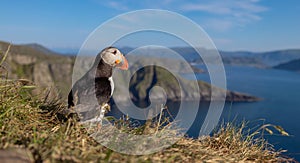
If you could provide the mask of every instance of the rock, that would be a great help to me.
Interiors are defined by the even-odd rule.
[[[185,100],[186,101],[192,101],[201,98],[202,101],[216,101],[221,100],[225,98],[226,101],[241,102],[251,102],[259,100],[259,98],[253,96],[240,93],[236,92],[229,91],[212,86],[206,82],[200,81],[194,82],[183,78],[179,76],[174,76],[169,72],[161,67],[153,66],[148,66],[141,69],[135,73],[131,79],[129,86],[130,94],[131,99],[135,101],[147,101],[149,98],[149,92],[153,87],[157,86],[163,89],[165,94],[167,95],[167,99],[173,101]],[[119,101],[124,101],[129,100],[124,97],[122,91],[126,91],[126,87],[125,82],[121,79],[125,79],[128,74],[123,73],[115,77],[119,80],[114,80],[116,85],[119,87],[115,90],[114,98]],[[151,100],[162,100],[162,94],[155,93],[151,95]],[[200,96],[195,90],[197,91],[195,83],[198,84]],[[212,89],[214,93],[212,97]]]
[[[20,148],[12,148],[8,149],[4,149],[0,150],[0,157],[1,163],[29,163],[34,162],[33,156],[32,155],[30,151],[26,149]]]
[[[20,54],[16,54],[13,59],[17,64],[26,65],[32,64],[36,62],[37,60],[37,58],[30,56],[28,56]]]

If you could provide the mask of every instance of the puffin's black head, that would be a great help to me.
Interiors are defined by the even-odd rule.
[[[127,70],[128,68],[128,62],[126,58],[124,56],[117,48],[113,47],[108,47],[106,48],[100,52],[100,56],[105,63],[113,67],[115,67],[119,68],[123,70]]]

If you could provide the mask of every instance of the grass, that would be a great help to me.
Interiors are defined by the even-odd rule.
[[[269,127],[273,127],[282,133],[284,130],[277,126],[268,125],[264,125],[252,133],[245,129],[246,122],[236,126],[231,123],[227,123],[218,127],[212,136],[208,136],[195,139],[185,137],[181,138],[172,146],[153,154],[136,156],[123,154],[113,151],[101,145],[90,136],[87,131],[81,123],[79,123],[76,116],[66,116],[61,114],[66,108],[65,103],[55,99],[49,100],[44,94],[32,95],[32,91],[36,86],[25,80],[9,80],[3,77],[0,81],[0,150],[0,158],[2,152],[9,151],[21,153],[26,156],[26,160],[37,162],[248,162],[294,162],[294,160],[283,156],[281,151],[276,151],[261,137],[257,137],[258,133],[269,130],[271,131]],[[146,126],[132,127],[126,118],[115,121],[115,125],[123,131],[136,134],[141,134],[157,132],[159,125],[151,125],[158,122],[154,122]],[[160,130],[164,129],[161,126]]]

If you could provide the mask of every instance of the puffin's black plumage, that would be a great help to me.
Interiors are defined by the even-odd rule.
[[[72,89],[69,94],[68,99],[68,106],[70,107],[75,105],[74,102],[74,95],[78,98],[76,102],[78,104],[91,104],[95,102],[89,100],[93,100],[92,96],[96,96],[98,104],[101,105],[104,103],[108,103],[110,99],[112,92],[111,84],[109,79],[112,75],[112,66],[109,65],[103,62],[103,60],[100,60],[99,64],[96,69],[96,73],[94,73],[95,71],[93,67],[80,79],[75,83]]]
[[[89,105],[97,104],[101,105],[109,103],[113,90],[113,85],[112,77],[113,67],[118,67],[121,61],[118,61],[118,57],[122,59],[121,69],[127,69],[128,65],[127,61],[124,57],[116,48],[112,47],[108,47],[101,51],[97,56],[93,66],[82,78],[75,82],[68,96],[68,106],[69,108],[78,104]],[[115,56],[118,51],[122,57]],[[108,55],[104,57],[109,61],[104,61],[103,56]],[[110,62],[111,59],[114,62]]]

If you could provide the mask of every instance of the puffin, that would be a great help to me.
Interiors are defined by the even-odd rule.
[[[100,114],[94,115],[92,115],[94,121],[101,121],[108,110],[110,110],[110,106],[109,103],[114,90],[114,83],[112,77],[113,69],[118,68],[122,70],[128,70],[128,62],[120,50],[114,47],[107,47],[97,54],[93,65],[80,79],[75,82],[70,91],[68,97],[68,109],[73,108],[77,106],[90,106],[94,105],[95,106],[100,107]],[[88,111],[93,109],[89,108],[88,107]]]

